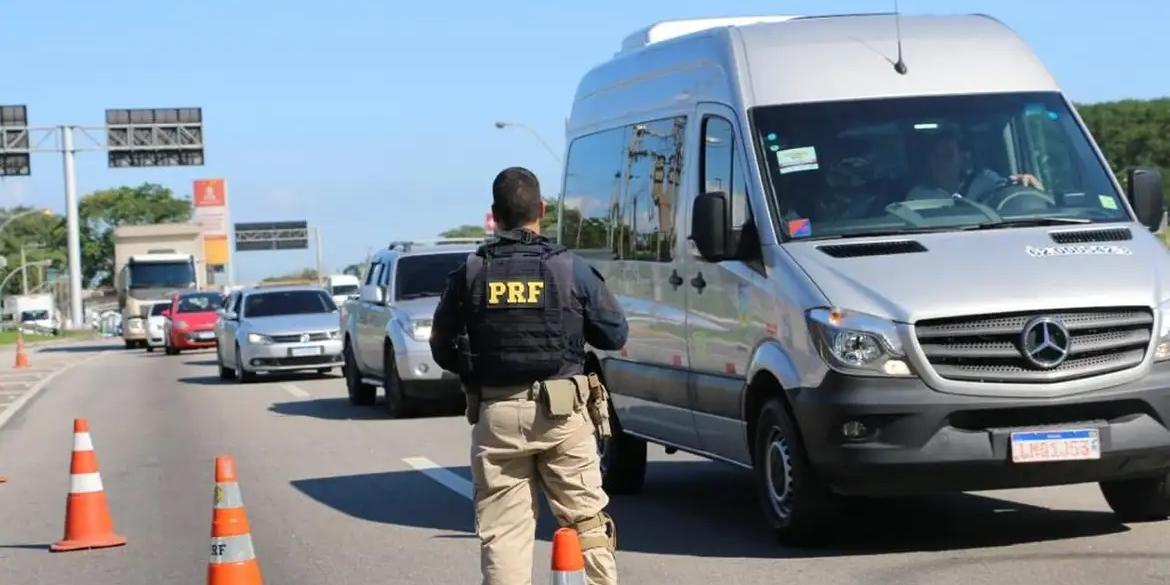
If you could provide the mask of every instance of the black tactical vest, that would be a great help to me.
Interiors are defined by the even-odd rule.
[[[468,261],[467,283],[470,314],[467,319],[474,371],[480,384],[491,386],[521,385],[555,377],[565,363],[581,363],[584,358],[583,320],[572,293],[573,281],[572,257],[565,248],[533,234],[514,232],[501,241],[481,247]]]

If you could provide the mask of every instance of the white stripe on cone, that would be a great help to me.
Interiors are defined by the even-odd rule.
[[[78,452],[89,451],[93,451],[94,448],[90,434],[88,432],[74,433],[74,442],[73,451]]]
[[[71,474],[71,486],[70,493],[75,494],[98,492],[103,491],[102,481],[98,472],[93,473],[75,474]]]

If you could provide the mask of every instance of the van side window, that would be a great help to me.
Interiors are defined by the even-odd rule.
[[[627,169],[622,209],[623,214],[622,233],[629,236],[629,258],[635,260],[668,262],[672,260],[676,241],[675,214],[682,172],[683,150],[685,140],[686,116],[634,125],[627,131],[628,143],[625,152]]]
[[[734,129],[730,122],[720,117],[711,116],[704,118],[703,139],[702,174],[701,184],[704,192],[725,192],[729,198],[731,213],[731,225],[733,232],[738,232],[751,223],[752,217],[742,167],[742,159],[736,156],[736,143]]]
[[[586,258],[605,260],[623,258],[628,255],[622,245],[623,239],[615,236],[614,227],[619,217],[623,174],[626,158],[626,128],[617,128],[577,138],[570,146],[565,175],[560,225],[560,243]]]

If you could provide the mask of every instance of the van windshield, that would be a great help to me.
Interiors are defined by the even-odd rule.
[[[882,99],[765,107],[752,110],[756,138],[766,156],[765,173],[781,213],[783,237],[796,239],[825,238],[1045,224],[1131,221],[1129,214],[1108,173],[1059,93],[1015,93]]]

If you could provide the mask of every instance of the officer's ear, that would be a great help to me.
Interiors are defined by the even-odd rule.
[[[538,220],[542,219],[546,216],[547,210],[547,204],[545,200],[541,197],[540,204],[540,210],[538,216]]]

